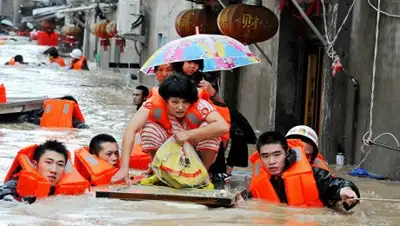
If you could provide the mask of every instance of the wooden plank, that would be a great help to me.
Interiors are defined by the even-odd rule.
[[[96,198],[108,198],[126,200],[130,201],[147,200],[171,201],[180,202],[187,202],[206,205],[216,207],[230,207],[234,205],[236,194],[223,190],[211,190],[189,189],[175,189],[167,187],[155,186],[147,186],[134,185],[130,186],[111,186],[107,188],[101,189],[96,188],[95,195]]]
[[[13,114],[17,113],[26,112],[39,109],[43,106],[43,101],[49,98],[47,97],[8,97],[6,103],[0,103],[0,115],[3,114]]]

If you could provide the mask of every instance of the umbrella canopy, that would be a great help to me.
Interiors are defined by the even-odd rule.
[[[154,66],[170,63],[196,60],[203,59],[204,61],[204,67],[203,72],[229,70],[239,67],[260,63],[260,61],[256,55],[249,50],[249,48],[237,40],[227,36],[219,35],[197,34],[195,35],[172,41],[168,43],[156,51],[143,65],[140,71],[146,74],[154,73]]]

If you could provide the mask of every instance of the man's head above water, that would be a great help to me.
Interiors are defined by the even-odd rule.
[[[49,140],[44,143],[38,146],[35,150],[32,163],[36,168],[38,173],[49,181],[53,186],[57,184],[63,175],[68,158],[68,153],[67,149],[64,144],[55,140]]]
[[[149,89],[146,87],[142,85],[138,85],[133,92],[133,101],[134,105],[139,107],[143,104],[142,103],[146,101],[149,95]]]
[[[160,86],[158,91],[160,95],[167,103],[168,113],[178,118],[182,118],[186,113],[190,106],[194,103],[198,101],[198,92],[196,86],[190,79],[185,76],[180,75],[176,73],[174,73],[164,81]]]
[[[19,63],[22,64],[24,63],[24,60],[22,55],[17,55],[14,57],[14,61]]]
[[[270,174],[272,176],[277,176],[281,174],[285,168],[286,164],[286,159],[288,150],[288,146],[287,142],[285,138],[281,133],[274,131],[269,131],[271,132],[266,132],[261,135],[258,139],[256,144],[258,153],[259,152],[261,160],[265,168]]]
[[[110,164],[114,166],[118,166],[119,154],[118,144],[116,140],[113,136],[106,134],[99,134],[92,138],[89,145],[89,150],[90,154],[96,155],[98,157],[104,160]]]

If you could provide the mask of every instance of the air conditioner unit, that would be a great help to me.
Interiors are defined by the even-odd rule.
[[[118,4],[118,13],[117,24],[118,34],[123,36],[128,35],[138,36],[141,35],[141,30],[142,24],[144,20],[144,16],[141,13],[141,0],[120,0]]]

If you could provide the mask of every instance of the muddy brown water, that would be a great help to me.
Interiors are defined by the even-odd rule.
[[[378,225],[400,225],[400,203],[373,201],[365,201],[348,213],[344,213],[328,209],[310,209],[292,208],[267,204],[259,201],[249,201],[245,205],[228,209],[223,208],[209,209],[201,205],[151,201],[134,202],[106,199],[97,199],[90,193],[84,196],[74,197],[54,197],[42,200],[30,205],[15,203],[0,202],[0,225],[13,225],[164,225],[254,225],[258,224],[271,225]],[[87,130],[52,130],[42,129],[35,125],[26,123],[18,124],[8,123],[0,124],[0,179],[2,180],[18,150],[33,143],[39,143],[52,138],[58,139],[66,143],[69,149],[73,150],[88,143],[91,137],[99,133],[108,133],[116,137],[120,142],[127,123],[134,111],[132,104],[132,88],[134,84],[127,85],[124,73],[117,74],[103,71],[89,72],[76,72],[53,68],[37,67],[0,67],[0,81],[5,83],[8,96],[20,97],[73,95],[78,101],[86,119],[91,128]],[[336,168],[332,166],[336,174],[353,180],[359,187],[364,197],[400,199],[399,184],[395,182],[381,181],[350,177],[345,174],[352,168]],[[41,62],[47,60],[40,53],[37,46],[21,45],[17,46],[0,46],[0,65],[16,53],[23,53],[28,62]]]

